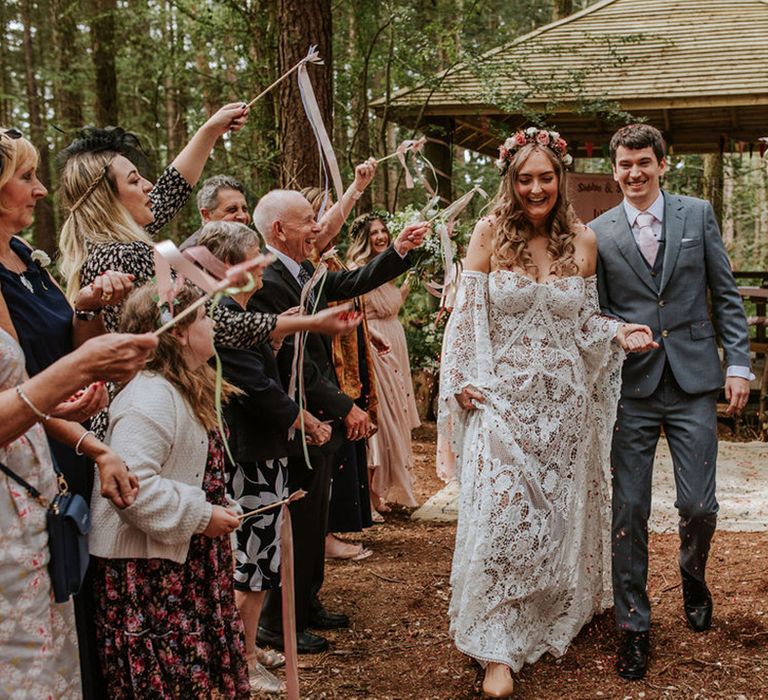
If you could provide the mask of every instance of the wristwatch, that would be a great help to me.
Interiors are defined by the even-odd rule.
[[[102,311],[102,307],[99,307],[98,309],[86,311],[75,308],[75,316],[78,320],[83,321],[91,321],[95,319]]]

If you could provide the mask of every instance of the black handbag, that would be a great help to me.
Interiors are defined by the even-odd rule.
[[[24,488],[47,511],[46,515],[50,554],[49,571],[55,602],[60,603],[66,602],[70,596],[79,592],[88,566],[89,559],[87,537],[91,527],[91,520],[89,508],[86,502],[80,495],[70,492],[66,480],[54,463],[60,492],[49,503],[38,490],[12,471],[5,464],[0,463],[0,469]]]

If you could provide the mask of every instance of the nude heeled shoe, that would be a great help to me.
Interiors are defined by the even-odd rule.
[[[482,687],[483,692],[486,697],[499,698],[507,698],[511,696],[514,689],[514,684],[510,668],[503,664],[490,662],[486,667],[485,675]]]

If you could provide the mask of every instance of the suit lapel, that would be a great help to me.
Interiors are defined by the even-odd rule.
[[[296,279],[279,259],[272,262],[271,267],[278,272],[288,287],[294,290],[299,298],[301,294],[301,287]]]
[[[657,290],[648,267],[639,250],[629,224],[623,204],[620,204],[611,211],[611,222],[614,233],[614,241],[621,253],[637,276],[656,294]]]
[[[685,214],[685,206],[678,197],[668,195],[664,192],[665,209],[664,209],[666,241],[662,277],[659,290],[660,295],[664,290],[675,268],[680,249],[684,230]]]

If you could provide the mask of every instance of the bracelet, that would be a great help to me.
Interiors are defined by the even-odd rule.
[[[89,322],[95,319],[102,311],[102,307],[90,311],[78,310],[76,307],[74,312],[77,320]]]
[[[41,422],[47,421],[51,416],[39,410],[32,402],[25,393],[19,384],[16,388],[16,393],[20,398],[29,408],[37,417]]]
[[[85,454],[79,450],[83,441],[88,435],[96,435],[92,430],[86,430],[80,437],[77,442],[74,449],[76,455],[81,456]]]

